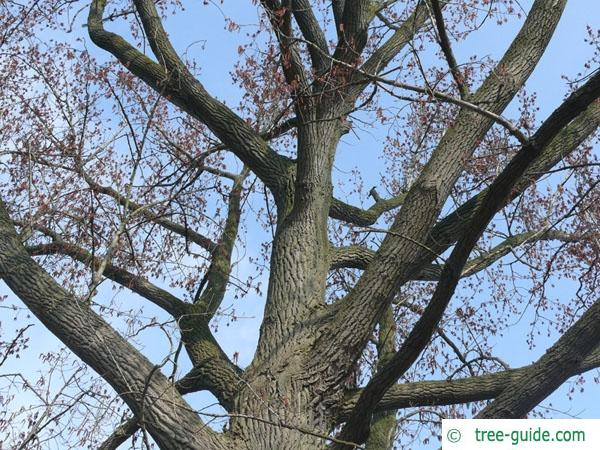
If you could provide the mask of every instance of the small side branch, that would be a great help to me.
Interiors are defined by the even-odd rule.
[[[185,310],[187,304],[178,298],[161,288],[151,283],[142,277],[134,274],[124,269],[118,267],[109,262],[104,268],[103,275],[124,287],[127,288],[145,298],[163,309],[176,318],[180,316]],[[65,255],[90,267],[95,271],[100,263],[100,259],[94,256],[86,250],[76,245],[62,241],[57,241],[52,243],[30,246],[26,247],[31,256],[52,255]]]
[[[439,39],[439,43],[457,87],[460,93],[461,98],[465,99],[469,94],[464,78],[459,68],[454,55],[446,29],[439,0],[430,0],[431,5]]]
[[[372,206],[366,210],[348,204],[338,199],[334,198],[331,204],[329,215],[332,218],[356,225],[361,226],[369,226],[375,223],[383,213],[395,209],[403,204],[406,194],[402,193],[388,199],[378,198]]]
[[[386,411],[417,407],[462,404],[495,398],[511,384],[517,384],[527,376],[528,371],[534,366],[530,365],[519,368],[483,375],[454,380],[441,380],[396,384],[387,391],[377,406],[375,411]],[[600,367],[600,347],[589,354],[581,364],[570,366],[565,373],[569,378]],[[338,423],[345,422],[360,396],[361,390],[356,390],[348,395],[337,420]]]

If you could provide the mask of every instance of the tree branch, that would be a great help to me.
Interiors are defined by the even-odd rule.
[[[458,67],[450,42],[446,29],[439,0],[429,0],[433,11],[434,19],[438,34],[440,46],[447,62],[460,94],[461,98],[466,98],[469,94],[464,78]]]
[[[370,0],[345,0],[338,30],[338,34],[340,37],[337,47],[334,53],[334,59],[342,61],[349,64],[353,64],[358,61],[367,42],[368,34],[368,25],[374,16],[373,11],[373,6]]]
[[[109,196],[118,202],[121,206],[126,207],[131,211],[141,211],[143,216],[166,229],[173,232],[198,245],[212,254],[217,249],[218,245],[210,239],[184,225],[177,223],[165,218],[156,215],[145,205],[140,204],[122,195],[112,187],[104,186],[94,181],[90,176],[83,172],[84,179],[92,191],[101,194]]]
[[[528,243],[551,240],[566,242],[577,242],[586,239],[586,234],[578,235],[564,232],[557,230],[541,230],[526,232],[511,236],[481,255],[468,261],[461,274],[461,278],[469,277],[487,268],[518,247]],[[353,245],[344,247],[334,247],[331,252],[331,260],[330,269],[349,268],[360,269],[364,270],[376,255],[376,251],[360,245]],[[425,267],[413,280],[428,281],[438,281],[442,270],[442,265],[433,264]]]
[[[426,243],[437,218],[468,158],[494,122],[468,109],[462,109],[452,127],[447,130],[432,156],[411,188],[390,230],[382,242],[375,260],[363,274],[345,300],[337,303],[334,323],[345,323],[349,332],[340,332],[334,327],[323,335],[322,341],[324,346],[322,356],[330,361],[335,357],[331,352],[339,352],[338,358],[347,358],[348,353],[354,354],[363,348],[380,315],[392,301],[399,287],[414,276],[431,258],[431,253],[415,243]],[[544,0],[536,0],[524,25],[495,70],[470,99],[473,104],[486,104],[489,111],[496,114],[503,110],[532,72],[544,51],[554,31],[565,5],[565,0],[549,3]],[[350,367],[349,363],[335,360],[337,365]],[[339,342],[335,347],[330,342]]]
[[[308,50],[312,61],[313,67],[317,75],[321,74],[327,71],[330,65],[328,57],[329,53],[328,45],[323,31],[318,21],[308,0],[292,0],[293,14],[305,40],[309,41]]]
[[[108,262],[103,274],[108,278],[140,295],[166,311],[175,318],[180,317],[186,309],[187,304],[175,296],[151,283],[140,276],[135,275]],[[100,263],[100,259],[94,256],[89,252],[81,247],[64,241],[57,241],[47,244],[41,244],[25,247],[31,256],[52,255],[65,255],[95,270]]]
[[[388,199],[384,199],[378,198],[374,204],[369,208],[365,210],[346,203],[338,199],[333,198],[330,208],[329,215],[332,218],[360,226],[368,226],[374,224],[382,214],[398,207],[402,205],[407,193],[401,193],[396,196]]]
[[[354,442],[363,442],[369,434],[364,418],[371,414],[383,395],[412,365],[430,340],[454,292],[467,259],[477,241],[499,208],[510,194],[517,180],[521,177],[547,144],[557,135],[559,130],[565,126],[600,96],[600,70],[556,109],[531,138],[530,142],[520,150],[491,185],[488,193],[477,209],[471,222],[457,243],[445,265],[438,284],[430,302],[401,347],[394,357],[370,380],[340,435],[342,439]],[[600,326],[598,326],[598,337],[600,341]],[[600,301],[597,312],[600,313]],[[598,339],[592,345],[597,345]]]
[[[289,6],[289,2],[285,2],[285,6],[281,4],[280,0],[260,0],[268,16],[278,41],[281,52],[281,62],[284,74],[288,85],[292,88],[294,95],[298,95],[301,90],[306,89],[308,84],[301,59],[298,50],[296,42],[293,38],[291,19],[291,12]]]
[[[526,189],[539,179],[549,170],[572,152],[600,126],[600,102],[594,102],[581,114],[560,132],[544,150],[522,177],[518,180],[512,193],[505,201],[503,206],[520,196]],[[478,205],[487,194],[489,189],[485,189],[460,206],[453,212],[438,222],[432,230],[429,245],[439,253],[444,251],[457,240],[458,236],[463,232],[465,226],[471,219]]]
[[[374,52],[363,64],[360,68],[360,72],[354,73],[351,79],[352,86],[349,92],[349,98],[353,103],[370,82],[371,80],[364,77],[363,73],[376,75],[382,72],[394,58],[400,53],[416,34],[425,24],[429,18],[426,5],[420,1],[414,11],[405,22],[400,25],[391,37]],[[447,1],[443,1],[442,8],[447,4]]]
[[[156,63],[125,41],[121,36],[105,30],[102,18],[107,0],[93,0],[90,7],[88,19],[88,28],[91,39],[96,45],[112,54],[133,73],[162,95],[197,119],[206,124],[219,140],[246,164],[272,191],[277,201],[285,190],[287,169],[291,161],[273,151],[259,135],[242,119],[222,103],[210,96],[201,84],[180,61],[169,42],[153,4],[149,2],[136,2],[139,6],[147,36],[161,64]]]
[[[518,380],[514,380],[507,384],[502,393],[476,416],[476,418],[514,419],[523,417],[568,379],[573,367],[579,367],[591,351],[596,348],[600,342],[600,301],[596,301],[558,340],[540,359],[530,366]]]
[[[375,411],[386,411],[416,407],[460,404],[491,399],[497,396],[511,385],[516,385],[526,378],[530,378],[527,372],[534,366],[530,365],[521,368],[508,370],[495,373],[455,380],[426,381],[397,384],[387,391],[377,406]],[[600,347],[598,347],[586,357],[581,364],[569,366],[564,374],[569,377],[575,376],[600,367]],[[341,409],[337,422],[344,422],[354,408],[361,393],[360,389],[348,394],[347,399]]]
[[[145,426],[160,447],[175,447],[194,449],[224,449],[222,441],[203,423],[160,372],[136,349],[128,343],[84,302],[74,297],[59,285],[29,256],[19,240],[3,202],[0,199],[0,275],[7,285],[25,304],[34,315],[59,339],[87,364],[103,377],[116,391],[135,414],[143,414]]]
[[[205,316],[209,322],[216,312],[222,301],[224,296],[231,269],[231,259],[235,243],[237,238],[241,212],[241,203],[242,185],[248,174],[249,170],[245,167],[242,171],[236,178],[234,182],[229,195],[228,212],[224,227],[216,249],[212,255],[212,260],[209,268],[195,296],[196,312]]]
[[[113,432],[98,448],[98,450],[115,450],[140,429],[139,421],[136,417],[132,417],[120,424]],[[183,395],[204,390],[212,390],[207,385],[203,374],[197,369],[192,369],[191,371],[175,383],[175,387],[180,394]],[[233,387],[239,385],[240,379],[231,385]]]

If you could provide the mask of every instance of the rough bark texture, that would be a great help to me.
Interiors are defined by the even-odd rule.
[[[372,22],[389,2],[378,5],[360,0],[331,1],[338,40],[333,52],[308,0],[261,0],[280,49],[282,69],[293,101],[293,127],[297,132],[296,160],[279,155],[267,142],[276,134],[259,133],[222,102],[211,96],[175,51],[152,0],[135,0],[133,4],[155,59],[150,58],[120,36],[105,29],[106,0],[92,0],[87,24],[92,42],[118,59],[128,70],[212,132],[245,166],[241,173],[227,175],[233,183],[227,199],[227,212],[219,240],[213,241],[171,219],[152,216],[152,210],[87,177],[91,192],[113,198],[120,206],[143,213],[148,220],[207,250],[211,262],[192,302],[186,302],[109,261],[103,269],[103,276],[133,291],[163,309],[175,319],[194,370],[174,384],[91,309],[89,302],[71,296],[32,257],[60,253],[95,270],[103,263],[88,250],[45,233],[53,242],[26,246],[18,236],[5,204],[0,200],[0,277],[53,334],[107,381],[128,405],[133,415],[100,448],[115,448],[142,426],[162,449],[195,449],[300,450],[328,448],[350,449],[364,444],[368,450],[391,450],[397,429],[396,411],[401,408],[462,403],[496,398],[479,417],[523,417],[568,378],[599,366],[600,303],[593,304],[540,360],[528,367],[456,380],[397,384],[434,336],[460,279],[479,273],[520,245],[540,241],[573,242],[583,237],[549,228],[512,235],[486,253],[472,256],[474,246],[495,215],[590,136],[600,124],[600,75],[596,74],[563,103],[522,146],[489,187],[445,217],[440,215],[470,158],[488,132],[531,75],[551,40],[567,0],[536,0],[522,28],[496,67],[475,92],[469,93],[452,52],[443,19],[444,1],[421,2],[405,22],[397,25],[389,37],[362,62]],[[434,26],[461,99],[487,111],[487,116],[463,106],[409,190],[384,200],[373,190],[374,205],[363,210],[333,197],[332,170],[347,116],[356,106],[357,100],[424,26]],[[273,238],[266,303],[257,351],[251,364],[244,371],[231,361],[212,335],[209,325],[225,298],[241,216],[243,182],[252,171],[275,198],[277,223]],[[404,342],[396,350],[397,328],[393,307],[401,287],[414,280],[437,281],[437,288],[413,329],[403,330]],[[359,245],[336,248],[329,241],[331,218],[365,228],[393,211],[393,223],[377,249]],[[181,396],[200,390],[210,390],[231,417],[224,433],[213,432]],[[343,298],[331,304],[325,296],[329,274],[339,268],[361,269],[360,277]],[[347,383],[371,339],[376,335],[377,362],[364,390]],[[445,265],[434,264],[434,259],[455,245]],[[301,40],[307,45],[307,58],[300,58]],[[303,39],[296,39],[296,26]]]

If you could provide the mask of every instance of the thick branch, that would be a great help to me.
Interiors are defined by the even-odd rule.
[[[194,301],[198,308],[198,313],[201,309],[207,321],[211,320],[221,303],[224,296],[231,269],[231,259],[238,233],[241,211],[241,203],[242,185],[249,171],[245,167],[241,174],[237,176],[229,194],[228,213],[218,245],[212,255],[212,260],[209,268],[196,294]]]
[[[332,0],[331,2],[335,25],[336,25],[336,31],[340,40],[341,40],[343,27],[341,26],[345,5],[345,0]]]
[[[348,333],[333,331],[324,334],[323,341],[331,350],[336,349],[346,358],[348,353],[357,354],[364,346],[380,315],[392,301],[399,286],[413,277],[431,258],[432,253],[417,243],[426,243],[431,230],[466,161],[494,121],[464,108],[459,114],[453,127],[447,130],[431,158],[407,194],[402,207],[378,251],[378,256],[363,274],[352,291],[344,301],[337,304],[338,312],[335,323],[347,323]],[[544,0],[537,0],[521,30],[496,69],[470,99],[473,104],[485,103],[489,111],[496,114],[503,110],[532,72],[544,51],[553,33],[564,8],[565,0],[549,3]],[[330,360],[334,357],[328,349],[323,349],[323,356]],[[337,346],[331,346],[331,340],[341,343]],[[340,367],[345,364],[340,361]]]
[[[332,218],[360,226],[368,226],[374,224],[382,214],[398,207],[402,205],[407,193],[402,193],[389,199],[384,199],[378,198],[374,204],[369,208],[365,210],[348,204],[336,198],[333,199],[330,207],[329,216]]]
[[[107,439],[104,440],[98,448],[98,450],[114,450],[118,449],[120,445],[124,443],[140,429],[139,427],[138,420],[134,418],[131,418],[120,424]]]
[[[414,407],[460,404],[491,399],[496,397],[510,385],[520,383],[523,379],[528,378],[529,371],[534,365],[530,365],[517,369],[508,370],[495,373],[455,380],[426,381],[410,383],[397,384],[387,391],[377,406],[375,411],[386,411]],[[580,365],[570,365],[564,374],[569,378],[600,367],[600,347],[591,352]],[[355,406],[360,394],[360,389],[350,394],[341,409],[338,422],[345,421]]]
[[[504,391],[491,403],[478,414],[476,418],[496,418],[500,419],[509,418],[522,418],[568,379],[573,367],[579,367],[588,355],[600,342],[600,301],[596,301],[561,337],[542,357],[525,371],[522,377],[507,384]]]
[[[396,434],[397,424],[395,411],[382,411],[375,412],[370,428],[369,437],[366,443],[366,450],[388,450],[392,449]],[[388,360],[395,354],[396,348],[396,341],[397,325],[395,321],[393,306],[389,306],[379,323],[378,337],[376,346],[378,359],[377,364],[377,369],[384,367]]]
[[[345,63],[353,64],[358,61],[363,50],[367,42],[368,34],[368,25],[374,16],[373,11],[373,6],[370,0],[345,0],[342,14],[338,29],[338,34],[340,37],[337,47],[334,53],[334,58]]]
[[[98,448],[98,450],[115,450],[140,429],[138,418],[132,417],[119,425],[111,434]],[[175,383],[175,387],[180,394],[183,395],[204,390],[210,390],[210,387],[206,385],[204,376],[196,369],[192,369],[191,371]],[[237,379],[236,382],[231,384],[232,389],[239,384]]]
[[[308,49],[312,61],[313,67],[317,75],[322,73],[328,70],[330,63],[328,58],[329,52],[327,41],[319,23],[308,0],[293,0],[292,3],[294,17],[300,29],[305,40],[309,42]]]
[[[168,292],[156,286],[145,279],[126,270],[118,267],[108,262],[103,273],[103,275],[124,287],[129,289],[152,302],[166,311],[174,317],[177,318],[185,311],[186,303]],[[50,255],[65,255],[90,267],[95,271],[100,264],[100,258],[95,257],[89,252],[83,248],[76,245],[62,241],[57,241],[47,244],[40,244],[27,247],[29,254],[33,256]]]
[[[116,391],[137,416],[142,418],[145,426],[159,446],[163,448],[216,449],[224,447],[222,441],[207,428],[161,373],[158,367],[153,365],[136,349],[128,343],[84,302],[74,297],[53,280],[27,253],[20,241],[5,208],[4,203],[0,200],[0,275],[8,286],[49,330],[87,364],[103,377]]]
[[[541,126],[531,139],[530,143],[522,148],[490,186],[488,193],[477,209],[471,222],[457,243],[445,265],[438,284],[430,302],[410,333],[399,351],[369,382],[341,433],[342,439],[362,443],[369,433],[364,418],[371,414],[383,395],[412,365],[430,340],[454,292],[467,259],[477,241],[499,208],[510,194],[517,180],[521,177],[547,144],[553,139],[561,128],[565,126],[600,96],[600,70],[558,107]],[[600,340],[600,326],[598,326],[598,336]],[[600,314],[600,302],[597,308]],[[584,354],[592,350],[592,346]],[[593,342],[594,348],[598,341]]]
[[[554,240],[565,242],[576,242],[585,239],[586,235],[577,235],[556,230],[540,230],[521,233],[507,238],[502,242],[483,254],[467,262],[461,274],[461,278],[471,276],[489,267],[516,248],[525,244],[539,241]],[[330,269],[344,268],[365,269],[375,256],[376,252],[366,247],[358,245],[332,248]],[[442,265],[428,265],[413,279],[424,281],[438,281],[442,270]]]
[[[209,328],[209,323],[219,308],[224,298],[231,270],[231,259],[238,232],[241,210],[241,198],[243,182],[249,171],[245,168],[236,179],[229,195],[228,213],[218,246],[212,257],[211,264],[198,289],[193,305],[189,305],[187,313],[181,317],[179,324],[186,350],[194,366],[194,376],[205,384],[210,391],[214,393],[224,408],[231,410],[234,395],[238,391],[241,371],[237,366],[232,363],[219,346]]]
[[[446,29],[439,0],[430,0],[430,1],[439,38],[439,43],[450,69],[452,75],[462,98],[468,97],[469,92],[462,74],[459,69],[450,42]]]
[[[306,76],[304,72],[304,68],[299,54],[297,44],[292,35],[291,12],[288,7],[281,4],[280,0],[261,0],[262,5],[266,11],[278,41],[281,52],[281,62],[286,81],[296,94],[301,89],[306,88],[307,84]]]
[[[285,175],[291,161],[277,154],[266,143],[247,123],[222,103],[211,97],[200,83],[181,62],[169,43],[154,7],[150,2],[140,2],[140,7],[143,14],[146,33],[160,61],[164,66],[153,61],[124,40],[121,36],[105,30],[102,18],[107,0],[94,0],[91,4],[88,19],[88,28],[90,36],[95,44],[112,54],[133,73],[162,95],[197,119],[206,124],[219,140],[246,164],[272,191],[278,200],[286,182]]]
[[[366,73],[374,75],[381,73],[396,56],[400,53],[416,34],[426,23],[429,18],[427,8],[424,2],[418,2],[416,9],[405,22],[401,24],[391,37],[374,52],[361,67],[361,71],[353,74],[351,81],[352,87],[350,91],[349,99],[353,102],[367,86],[372,81],[361,73]],[[441,6],[442,8],[448,2],[444,1]]]
[[[210,390],[225,408],[229,408],[238,383],[240,371],[223,352],[210,331],[208,324],[209,319],[206,314],[198,314],[192,305],[186,303],[164,290],[147,281],[143,278],[111,264],[107,264],[103,274],[108,278],[142,296],[163,309],[177,319],[189,354],[196,369],[196,378],[202,382],[202,389]],[[98,258],[93,258],[91,254],[82,248],[66,242],[55,242],[48,244],[41,244],[26,248],[32,256],[55,254],[66,255],[89,266],[95,266],[99,264]]]
[[[530,186],[564,158],[572,152],[600,126],[600,102],[594,102],[579,116],[559,133],[545,149],[521,178],[517,182],[511,194],[502,206],[506,205],[519,196]],[[465,225],[470,221],[478,205],[487,194],[489,190],[485,189],[459,207],[455,211],[438,222],[433,229],[428,245],[440,254],[453,244],[464,230]]]

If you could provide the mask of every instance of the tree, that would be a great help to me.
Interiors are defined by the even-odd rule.
[[[189,14],[179,2],[139,0],[122,4],[93,0],[89,6],[71,1],[2,4],[2,199],[0,203],[0,275],[8,287],[47,328],[119,395],[131,414],[100,447],[113,449],[139,431],[144,446],[152,439],[160,448],[225,449],[391,448],[409,436],[396,419],[397,411],[414,407],[424,422],[436,406],[473,404],[476,418],[523,418],[569,378],[600,366],[600,303],[597,299],[600,209],[594,135],[600,121],[600,73],[596,69],[600,36],[590,27],[589,42],[596,51],[578,80],[568,80],[564,101],[541,122],[536,119],[536,98],[524,88],[555,32],[567,0],[535,0],[515,38],[499,61],[474,57],[460,63],[453,50],[490,18],[503,23],[521,14],[511,2],[463,1],[258,0],[259,23],[244,36],[236,22],[226,17],[226,27],[240,39],[239,58],[233,76],[243,96],[236,108],[210,94],[200,80],[212,67],[198,52],[177,42],[177,21]],[[227,295],[259,294],[263,268],[268,275],[259,341],[251,363],[243,369],[221,348],[212,331]],[[51,403],[42,416],[30,416],[29,431],[14,438],[21,449],[68,436],[44,435],[85,400],[96,413],[71,419],[80,429],[80,441],[92,446],[106,436],[106,416],[119,408],[100,387],[80,387],[80,394],[64,408]],[[346,181],[347,198],[334,189],[336,153],[353,135],[365,138],[373,130],[384,130],[383,156],[388,172],[370,192],[371,207],[354,206],[366,195],[358,174]],[[536,309],[532,329],[559,331],[559,339],[533,364],[511,370],[493,354],[491,342],[528,303]],[[148,323],[110,300],[109,283],[140,296],[164,312]],[[246,283],[231,274],[237,258],[243,258],[243,231],[258,233],[256,223],[265,225],[260,255],[246,258],[257,270]],[[135,338],[148,327],[160,327],[173,343],[162,363],[152,364]],[[204,389],[216,397],[227,421],[222,433],[207,426],[212,416],[197,412],[183,396]],[[572,300],[557,300],[549,290],[560,276],[578,281]],[[25,327],[4,345],[3,363],[24,344]],[[87,13],[87,37],[68,38]],[[179,377],[178,365],[185,351],[193,368]],[[75,375],[64,382],[71,389],[82,379]],[[530,288],[524,296],[517,278]]]

